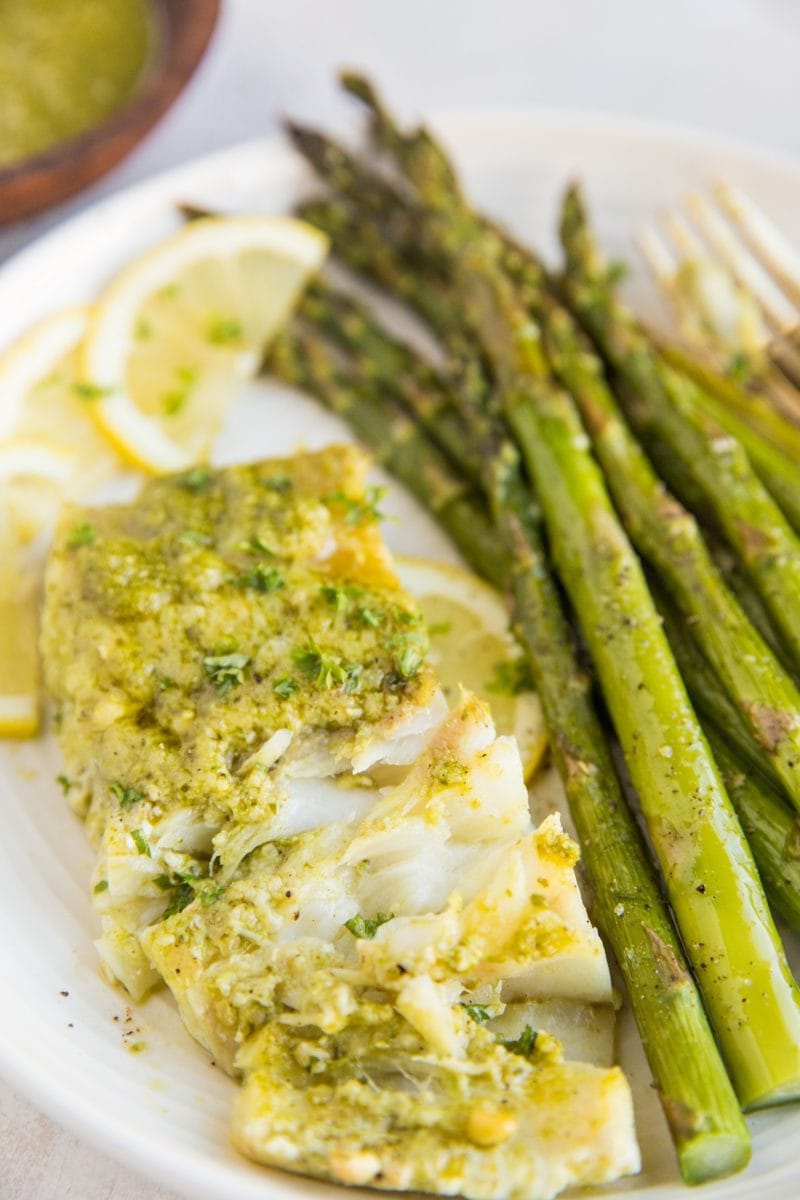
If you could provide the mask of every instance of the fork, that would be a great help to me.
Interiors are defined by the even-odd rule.
[[[695,192],[686,199],[687,216],[677,209],[665,216],[660,230],[652,224],[641,231],[636,244],[657,283],[673,307],[682,340],[724,371],[751,380],[769,392],[774,401],[795,420],[800,420],[800,254],[765,213],[740,189],[722,180],[713,186],[711,197]]]

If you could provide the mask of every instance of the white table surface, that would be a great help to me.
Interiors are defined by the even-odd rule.
[[[182,98],[140,148],[100,184],[50,214],[0,232],[0,261],[59,220],[94,200],[193,156],[274,129],[281,112],[334,123],[348,120],[349,109],[337,96],[333,77],[336,66],[357,65],[375,75],[399,109],[411,115],[437,107],[536,106],[586,109],[680,122],[800,154],[800,110],[796,67],[800,59],[800,2],[792,0],[511,0],[227,0],[221,24],[206,60]],[[73,1137],[38,1112],[0,1081],[0,1199],[5,1200],[178,1200]]]

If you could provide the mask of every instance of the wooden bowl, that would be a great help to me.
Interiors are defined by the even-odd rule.
[[[84,133],[0,171],[0,223],[6,223],[48,208],[84,188],[105,174],[128,154],[164,114],[186,85],[200,61],[210,39],[218,17],[221,0],[152,0],[156,11],[157,32],[153,58],[144,78],[128,101],[113,114]]]

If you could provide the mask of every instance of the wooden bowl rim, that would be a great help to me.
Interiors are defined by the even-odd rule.
[[[60,171],[92,156],[93,152],[105,143],[136,131],[143,138],[184,89],[199,65],[217,24],[222,0],[150,0],[160,29],[160,44],[155,47],[154,60],[130,97],[120,108],[84,132],[9,167],[0,168],[0,193],[23,178]],[[185,30],[191,35],[191,53],[185,56],[181,53],[182,35]]]

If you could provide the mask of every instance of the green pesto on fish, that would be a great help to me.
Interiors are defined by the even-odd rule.
[[[115,112],[135,92],[152,53],[157,30],[150,0],[2,0],[0,7],[0,78],[3,98],[0,102],[0,168],[41,153],[57,144],[85,132]]]
[[[107,813],[120,807],[119,788],[136,789],[145,803],[163,809],[175,804],[201,806],[212,823],[249,814],[261,804],[263,772],[246,769],[248,759],[277,728],[307,736],[316,729],[337,736],[343,750],[365,723],[372,726],[411,705],[429,702],[436,686],[425,660],[426,641],[417,609],[395,580],[373,516],[352,521],[353,502],[363,499],[363,460],[356,451],[334,449],[292,460],[293,471],[271,462],[151,481],[133,504],[66,514],[50,558],[43,653],[66,761],[90,794],[89,828],[95,840],[102,834]],[[77,537],[88,525],[94,536]]]
[[[65,763],[64,790],[99,850],[91,897],[102,927],[97,947],[106,973],[138,999],[163,981],[170,988],[187,1029],[242,1086],[231,1117],[233,1143],[254,1160],[342,1183],[463,1195],[473,1200],[547,1200],[571,1184],[602,1183],[639,1168],[629,1088],[618,1067],[568,1060],[557,1037],[521,1018],[531,998],[610,1008],[613,990],[603,946],[586,913],[574,873],[577,851],[554,813],[535,829],[516,740],[497,736],[487,707],[466,691],[450,713],[431,667],[418,609],[399,585],[379,532],[380,495],[365,485],[367,461],[355,447],[331,447],[321,453],[153,480],[132,504],[65,513],[48,562],[41,650]]]

